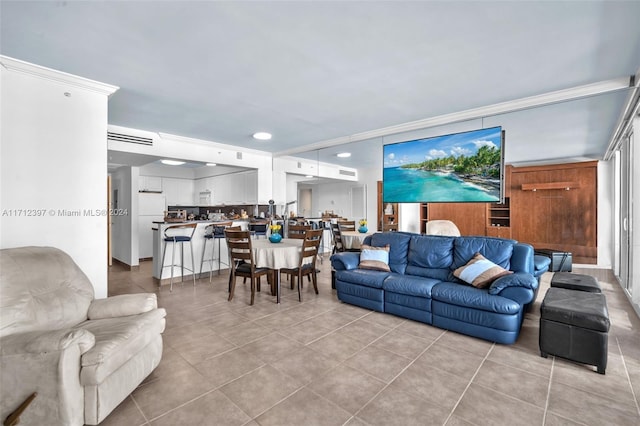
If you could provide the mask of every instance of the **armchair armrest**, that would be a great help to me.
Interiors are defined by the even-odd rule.
[[[95,337],[90,331],[79,329],[63,329],[59,330],[36,331],[9,335],[0,338],[0,414],[0,418],[5,418],[24,402],[25,398],[37,391],[38,396],[25,412],[20,415],[23,424],[52,424],[79,425],[84,423],[84,393],[80,380],[81,356],[95,345]]]
[[[59,330],[36,331],[23,333],[18,333],[2,337],[0,340],[0,355],[5,356],[24,354],[38,354],[48,352],[63,351],[75,344],[79,347],[80,354],[84,354],[95,345],[95,337],[91,332],[81,329],[63,329]]]
[[[88,319],[92,320],[125,316],[135,315],[151,311],[157,308],[157,296],[153,293],[137,293],[135,294],[119,295],[110,297],[103,299],[96,299],[92,301],[88,311]]]
[[[354,252],[340,252],[342,253],[337,253],[331,256],[330,260],[331,260],[332,267],[336,270],[346,270],[357,269],[360,261],[360,253]]]

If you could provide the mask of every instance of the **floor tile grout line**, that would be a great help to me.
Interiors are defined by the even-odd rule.
[[[443,332],[421,352],[404,368],[396,375],[390,380],[374,395],[365,403],[363,404],[361,408],[356,411],[353,415],[355,418],[362,410],[385,390],[401,375],[410,367],[416,362],[418,358],[428,351],[445,333]],[[401,322],[396,328],[402,324]]]
[[[130,396],[136,407],[140,412],[145,420],[145,423],[143,424],[147,424],[149,423],[149,419],[148,418],[145,414],[144,412],[139,405],[134,396],[132,392],[130,395]]]
[[[547,393],[545,402],[542,425],[544,426],[546,424],[546,420],[551,392],[551,388],[552,384],[554,370],[555,364],[555,357],[552,357],[551,363],[552,361],[552,363],[548,379]]]
[[[635,393],[629,372],[626,363],[624,355],[617,336],[615,336],[616,343],[618,347],[625,372],[626,376],[636,407],[637,413],[640,418],[640,406],[638,402],[638,397]]]
[[[489,356],[493,351],[495,347],[496,343],[494,342],[489,350],[485,355],[479,366],[477,368],[473,375],[470,379],[465,388],[448,415],[443,424],[444,426],[448,422],[464,397],[464,396],[482,367]]]

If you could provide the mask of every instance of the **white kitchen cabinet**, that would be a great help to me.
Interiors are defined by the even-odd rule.
[[[257,177],[258,175],[257,171],[250,171],[245,174],[244,183],[244,197],[243,202],[249,204],[256,204],[258,199],[258,182]]]
[[[163,188],[162,183],[162,178],[154,176],[139,176],[138,183],[139,191],[148,192],[162,192]]]
[[[167,205],[191,205],[193,202],[195,185],[193,180],[176,178],[162,178],[163,193],[166,195]]]

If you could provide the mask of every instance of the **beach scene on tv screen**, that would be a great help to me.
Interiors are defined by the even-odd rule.
[[[383,202],[500,202],[500,194],[502,158],[502,127],[494,127],[465,132],[385,145],[383,149],[384,158],[383,173]]]

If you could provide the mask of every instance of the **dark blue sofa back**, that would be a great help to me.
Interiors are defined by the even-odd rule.
[[[521,244],[514,240],[479,236],[472,236],[452,237],[414,234],[402,232],[386,232],[373,234],[365,239],[364,243],[373,246],[390,246],[389,265],[392,272],[458,282],[452,275],[452,271],[465,264],[477,253],[506,269],[516,272],[525,272],[533,274],[533,248],[527,244]]]

